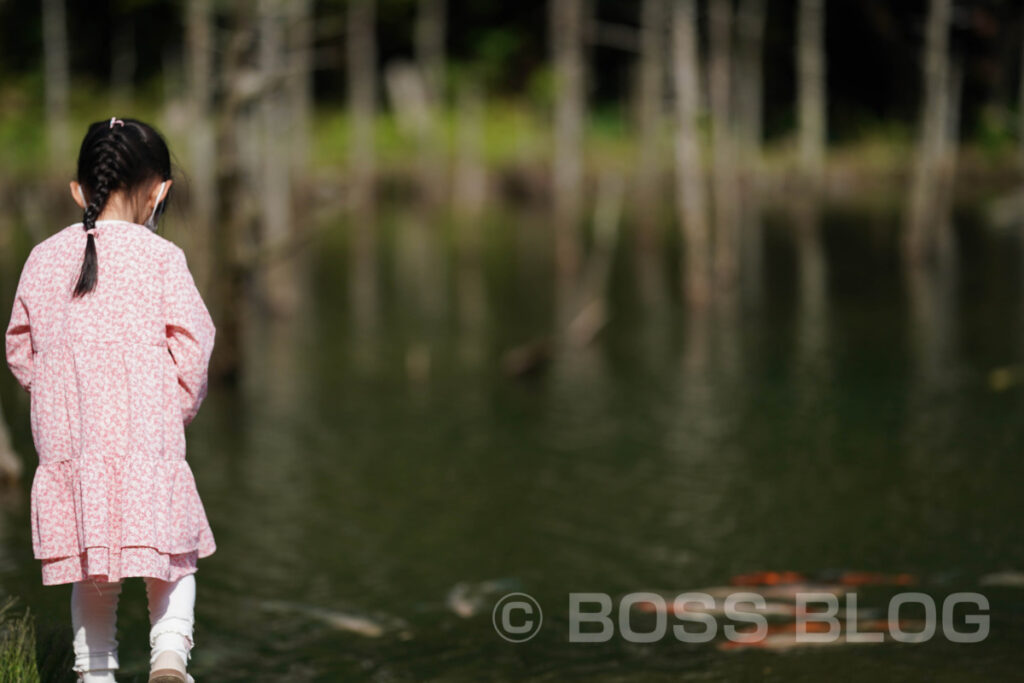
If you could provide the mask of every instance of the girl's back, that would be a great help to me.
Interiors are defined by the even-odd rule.
[[[193,419],[206,393],[207,368],[215,337],[214,325],[189,272],[183,251],[141,224],[124,220],[91,220],[87,231],[83,222],[69,226],[34,247],[21,273],[6,341],[7,361],[21,385],[30,392],[32,432],[39,460],[32,491],[32,527],[35,556],[43,561],[43,584],[67,583],[98,575],[114,582],[124,576],[144,576],[172,580],[196,569],[196,559],[211,554],[216,546],[185,455],[184,426]],[[88,290],[77,293],[76,281],[80,284],[91,260]]]

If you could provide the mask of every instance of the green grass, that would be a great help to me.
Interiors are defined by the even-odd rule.
[[[181,101],[166,109],[162,90],[157,82],[138,88],[132,101],[119,101],[108,93],[104,85],[78,82],[72,94],[67,157],[52,168],[47,146],[39,77],[25,76],[0,84],[0,180],[9,181],[68,178],[73,174],[77,145],[89,122],[108,118],[112,113],[152,121],[165,132],[173,152],[187,171],[189,147],[187,117]],[[531,92],[517,97],[492,97],[483,105],[480,159],[492,171],[547,168],[552,158],[554,129],[548,96]],[[829,165],[853,176],[869,178],[905,171],[911,157],[915,138],[912,124],[864,119],[858,126],[845,126],[846,136],[829,147]],[[608,104],[591,108],[584,133],[587,172],[596,173],[611,169],[627,169],[637,161],[639,139],[628,104]],[[962,159],[985,169],[1016,172],[1018,149],[1015,115],[1009,108],[990,108],[961,143]],[[318,105],[314,114],[310,158],[315,175],[329,177],[334,173],[344,173],[349,161],[350,122],[344,103]],[[422,156],[416,136],[404,130],[383,102],[373,128],[378,170],[382,176],[406,174],[418,168]],[[795,141],[792,135],[773,136],[762,148],[760,172],[768,174],[785,173],[796,164]],[[434,146],[446,163],[455,157],[459,116],[453,107],[439,112]],[[659,132],[662,167],[668,172],[672,169],[674,144],[670,111],[666,111],[665,123]],[[705,121],[701,136],[709,134]]]
[[[36,662],[36,643],[34,621],[27,608],[21,615],[15,612],[14,607],[17,601],[13,598],[8,598],[0,606],[0,683],[40,683],[40,678]]]

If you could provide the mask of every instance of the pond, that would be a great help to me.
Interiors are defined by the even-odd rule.
[[[733,299],[702,316],[688,314],[664,284],[678,277],[669,263],[653,295],[637,285],[651,268],[623,248],[612,263],[608,324],[589,346],[557,348],[532,377],[512,378],[501,370],[505,351],[549,333],[554,309],[544,218],[519,211],[494,214],[481,222],[477,259],[454,249],[451,229],[411,209],[381,210],[375,260],[353,253],[340,220],[326,227],[298,270],[305,284],[294,316],[253,316],[247,338],[246,379],[236,391],[215,387],[189,432],[189,457],[219,548],[200,565],[193,673],[199,681],[613,680],[816,681],[844,675],[864,681],[1018,679],[1024,622],[1024,546],[1021,533],[1024,437],[1024,275],[1020,237],[991,230],[970,207],[956,212],[957,256],[951,265],[921,278],[902,271],[896,248],[895,212],[831,208],[821,217],[821,242],[799,242],[785,214],[766,217],[762,266]],[[671,634],[645,645],[623,637],[618,608],[621,597],[641,590],[673,595],[729,584],[738,574],[791,570],[814,582],[871,571],[858,593],[861,608],[881,619],[897,588],[886,579],[903,575],[938,605],[955,592],[980,592],[989,600],[990,635],[980,644],[953,643],[940,630],[925,643],[840,644],[779,651],[677,641]],[[70,650],[69,586],[42,588],[30,547],[28,478],[0,511],[0,593],[17,595],[35,613],[49,668]],[[129,580],[120,608],[121,680],[145,680],[147,626],[142,582]],[[503,594],[528,593],[544,611],[541,628],[529,642],[509,643],[495,631],[491,608]],[[570,642],[570,593],[610,595],[614,636],[601,643]],[[0,380],[16,446],[32,461],[26,402],[7,375]],[[627,609],[627,622],[638,632],[656,628],[652,615]],[[8,291],[18,273],[5,272]]]

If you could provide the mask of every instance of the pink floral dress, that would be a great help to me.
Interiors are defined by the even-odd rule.
[[[6,336],[6,357],[12,372],[31,397],[31,426],[39,463],[32,486],[31,517],[34,556],[42,561],[42,576],[45,586],[93,578],[112,581],[136,575],[172,581],[196,570],[197,559],[211,555],[217,547],[187,461],[184,428],[195,416],[207,391],[207,368],[215,337],[215,327],[190,274],[183,250],[141,225],[120,221],[98,221],[94,230],[98,264],[97,283],[93,291],[78,299],[71,296],[80,271],[87,239],[81,223],[71,225],[37,245],[27,259],[21,275]]]

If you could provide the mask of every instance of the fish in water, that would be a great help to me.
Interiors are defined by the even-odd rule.
[[[842,633],[827,639],[809,639],[806,634],[830,634],[830,625],[822,622],[786,623],[769,625],[764,636],[755,640],[752,636],[757,630],[750,628],[736,629],[739,634],[748,636],[748,638],[720,642],[716,647],[721,651],[739,651],[747,649],[759,649],[775,651],[784,651],[801,647],[839,646],[849,644],[878,644],[885,642],[885,638],[878,640],[850,640],[846,633]],[[925,628],[924,622],[916,620],[901,620],[893,623],[886,619],[857,621],[856,634],[876,633],[891,634],[895,626],[904,632],[904,642],[912,642],[915,634],[921,634]]]
[[[460,582],[454,585],[449,591],[446,598],[446,605],[454,613],[462,618],[470,618],[486,610],[492,609],[495,598],[505,593],[521,590],[521,582],[514,578],[498,578],[475,583],[471,582]]]
[[[823,593],[838,596],[847,591],[847,587],[833,584],[794,583],[790,584],[747,586],[738,585],[730,586],[719,586],[697,589],[691,592],[709,595],[714,598],[724,598],[739,592],[749,592],[758,594],[769,600],[794,600],[798,594],[815,593]]]
[[[400,637],[404,638],[411,635],[408,629],[408,625],[403,620],[391,617],[385,618],[373,618],[368,616],[299,603],[283,601],[270,600],[259,603],[264,610],[300,614],[325,624],[333,629],[359,635],[370,638],[378,638],[390,631],[398,631]]]
[[[715,616],[727,616],[726,609],[724,601],[715,601],[711,606],[705,606],[700,603],[688,601],[679,605],[675,605],[674,596],[666,596],[662,604],[640,601],[632,603],[632,608],[638,612],[645,613],[658,613],[663,612],[669,615],[696,614],[705,614]],[[778,602],[766,602],[763,608],[752,606],[746,603],[736,609],[745,613],[754,613],[769,617],[792,617],[797,616],[797,610],[794,605]]]
[[[917,577],[908,573],[888,574],[877,572],[842,570],[829,570],[812,577],[793,571],[761,571],[734,576],[729,583],[735,586],[780,586],[811,583],[836,584],[843,586],[905,586],[917,584]]]
[[[663,611],[667,614],[677,616],[681,614],[710,614],[714,616],[729,616],[725,603],[726,595],[720,595],[709,607],[698,602],[688,601],[679,605],[675,604],[675,596],[666,595],[663,603],[637,601],[633,603],[633,610],[644,613],[657,613]],[[764,616],[797,617],[806,614],[814,614],[818,612],[817,608],[799,609],[795,603],[783,601],[789,597],[785,596],[780,600],[767,599],[763,607],[758,607],[744,601],[731,609],[735,611],[760,614]],[[843,618],[862,616],[870,611],[860,608],[854,610],[848,607],[841,607],[837,616]],[[830,595],[837,595],[826,591],[812,591],[809,586],[808,593],[824,593]],[[730,594],[735,595],[745,591],[733,590]],[[701,590],[692,592],[700,595]]]
[[[1019,588],[1024,587],[1024,572],[1020,571],[1003,571],[988,574],[980,578],[979,583],[984,586],[1009,587]]]

